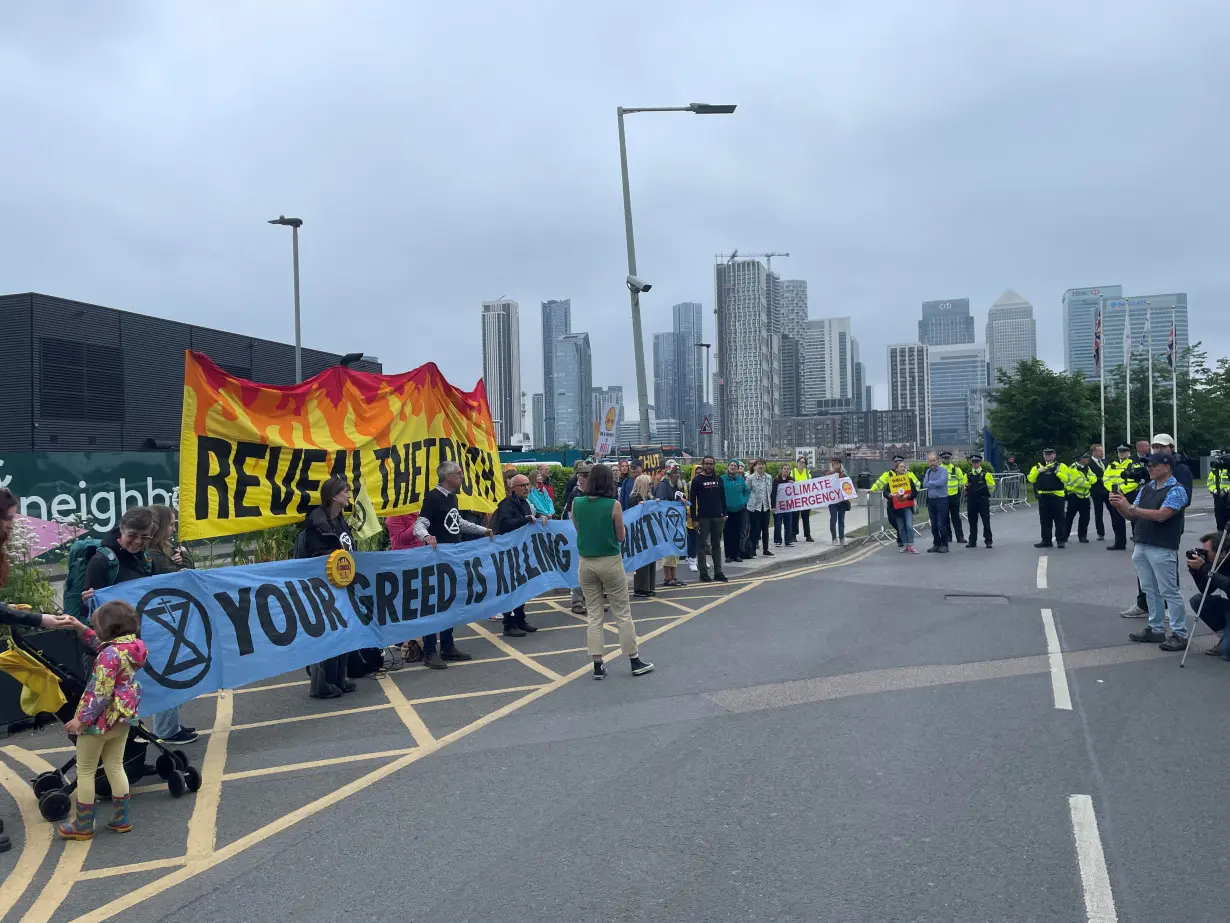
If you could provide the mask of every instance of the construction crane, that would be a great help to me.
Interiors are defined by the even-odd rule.
[[[715,261],[723,261],[728,264],[734,261],[737,257],[741,256],[747,259],[755,259],[762,258],[766,260],[766,268],[771,272],[771,261],[773,257],[789,257],[790,253],[781,252],[747,253],[741,254],[737,249],[728,254],[715,254]]]

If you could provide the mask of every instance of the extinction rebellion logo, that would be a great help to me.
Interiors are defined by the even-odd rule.
[[[686,522],[684,513],[675,508],[669,508],[665,515],[665,521],[668,537],[673,544],[686,547]]]
[[[161,686],[173,689],[187,689],[199,683],[209,672],[211,664],[212,629],[204,607],[199,600],[185,591],[167,588],[151,590],[141,599],[136,608],[143,621],[142,636],[151,652],[145,667],[146,673]],[[168,649],[163,633],[169,636],[169,652],[163,657],[155,657]],[[154,626],[161,628],[162,632],[155,631]]]

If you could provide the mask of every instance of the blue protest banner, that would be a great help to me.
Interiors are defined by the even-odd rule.
[[[97,592],[98,603],[120,598],[132,604],[142,617],[142,637],[150,652],[142,676],[141,716],[147,716],[214,690],[244,686],[352,651],[398,643],[508,611],[549,590],[577,586],[576,532],[573,523],[554,521],[545,526],[536,524],[499,537],[430,548],[356,554],[356,576],[351,586],[340,590],[326,579],[324,557],[199,571],[190,570],[124,583]],[[628,572],[667,555],[686,555],[686,521],[683,503],[649,501],[626,513],[622,563]]]

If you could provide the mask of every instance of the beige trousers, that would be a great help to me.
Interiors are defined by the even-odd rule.
[[[629,657],[637,655],[638,647],[635,629],[631,615],[627,576],[623,568],[621,555],[604,557],[581,557],[579,565],[579,582],[585,598],[588,624],[587,641],[589,654],[600,658],[605,652],[603,593],[608,597],[611,612],[618,630],[622,652]]]

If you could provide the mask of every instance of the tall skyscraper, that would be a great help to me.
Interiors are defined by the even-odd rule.
[[[921,443],[927,445],[932,444],[930,416],[931,407],[928,371],[928,346],[916,343],[892,345],[888,346],[888,370],[889,410],[913,410],[917,420],[915,430]]]
[[[1098,380],[1099,372],[1094,361],[1093,342],[1096,318],[1104,300],[1111,301],[1122,300],[1122,285],[1067,290],[1063,295],[1064,357],[1066,372],[1082,371],[1088,380]],[[1105,324],[1112,321],[1114,312],[1108,311],[1103,325],[1103,347],[1116,348],[1120,361],[1112,363],[1107,355],[1106,367],[1113,369],[1122,359],[1121,338],[1115,346],[1108,341]],[[1117,328],[1121,337],[1123,328],[1121,322]]]
[[[952,344],[941,346],[929,346],[927,353],[931,440],[934,445],[970,446],[981,435],[981,423],[972,413],[975,403],[971,398],[972,392],[986,388],[987,360],[985,347],[968,344]]]
[[[786,279],[781,281],[781,305],[779,313],[780,323],[780,332],[796,339],[801,338],[808,316],[808,289],[806,280],[796,280]]]
[[[654,405],[657,415],[678,418],[678,409],[680,401],[679,358],[677,346],[678,336],[672,332],[653,334],[653,355]]]
[[[558,392],[555,381],[554,368],[555,355],[554,344],[561,337],[571,332],[571,308],[570,299],[545,301],[541,303],[542,318],[544,401],[544,432],[548,445],[558,445],[561,441],[556,434],[556,396]]]
[[[555,410],[555,436],[552,444],[568,444],[582,450],[592,449],[594,445],[593,435],[592,356],[588,333],[568,333],[556,339],[553,345],[554,356]]]
[[[767,270],[763,263],[749,259],[716,264],[714,268],[717,339],[718,395],[722,442],[716,444],[719,454],[762,456],[771,435],[773,375],[770,337],[771,333]]]
[[[532,396],[532,436],[534,448],[543,448],[551,445],[546,441],[545,430],[545,409],[544,394],[535,392]]]
[[[997,371],[1002,369],[1014,373],[1020,360],[1036,358],[1037,352],[1036,323],[1034,319],[1032,305],[1012,290],[1006,290],[989,309],[985,335],[990,371],[990,383],[994,384],[997,379]]]
[[[683,445],[692,448],[697,446],[698,432],[701,424],[704,387],[704,356],[696,344],[704,341],[703,316],[702,305],[698,302],[685,302],[673,306],[672,310],[676,349],[676,366],[678,370],[678,397],[671,414],[662,413],[658,416],[676,416],[683,426]]]
[[[934,346],[975,343],[975,328],[974,319],[970,313],[968,298],[922,302],[922,315],[918,326],[920,342],[925,345]]]
[[[792,417],[800,415],[801,397],[800,391],[801,377],[801,345],[799,340],[783,333],[780,338],[781,369],[782,373],[781,396],[781,417]]]
[[[514,299],[482,302],[483,378],[499,445],[511,445],[512,438],[521,433],[521,392],[519,318],[519,305]]]
[[[1091,292],[1096,290],[1077,290],[1069,307],[1068,296],[1071,292],[1065,294],[1065,318],[1075,318],[1067,331],[1065,353],[1070,356],[1069,371],[1082,370],[1087,378],[1097,381],[1099,373],[1092,359],[1093,330],[1098,310],[1103,311],[1102,340],[1105,368],[1112,371],[1124,363],[1123,333],[1125,321],[1131,324],[1133,357],[1147,357],[1151,347],[1155,360],[1164,360],[1167,350],[1172,319],[1176,330],[1176,347],[1182,369],[1182,355],[1190,344],[1186,293],[1177,293],[1140,296],[1124,296],[1115,293],[1121,286],[1101,288],[1097,306],[1090,311],[1088,303],[1092,296],[1080,295],[1081,291]],[[1079,334],[1085,325],[1086,316],[1092,316],[1087,337]],[[1073,328],[1079,328],[1078,335],[1073,335]]]
[[[805,321],[801,345],[800,368],[800,415],[813,415],[822,402],[849,400],[851,409],[862,400],[862,394],[856,388],[857,341],[852,337],[850,317],[839,317]]]

